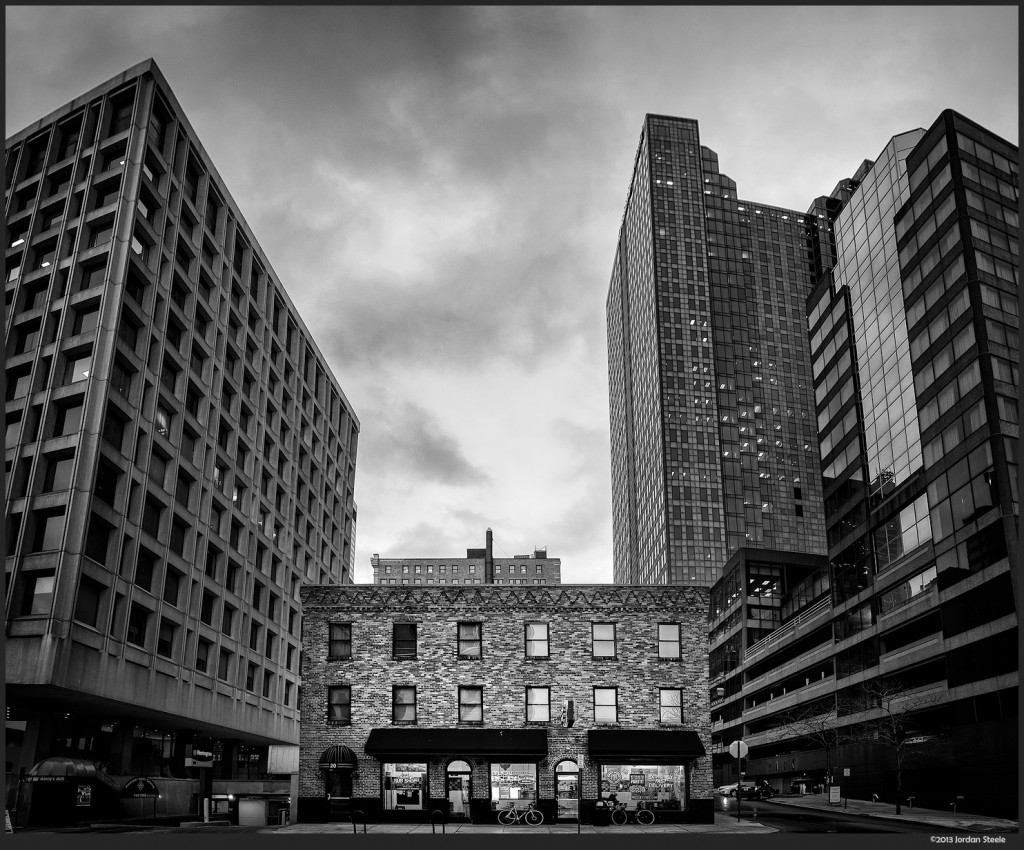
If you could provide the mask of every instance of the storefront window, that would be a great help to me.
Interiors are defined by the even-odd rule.
[[[507,808],[510,803],[520,807],[526,804],[518,801],[537,801],[537,764],[521,763],[491,763],[491,800],[492,810]]]
[[[384,810],[423,810],[426,804],[427,790],[427,763],[384,763]]]
[[[617,801],[626,804],[627,808],[634,809],[641,800],[648,809],[682,809],[685,798],[685,765],[601,765],[601,798],[606,801],[614,794]]]

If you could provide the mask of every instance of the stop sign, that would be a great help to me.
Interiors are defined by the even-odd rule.
[[[741,740],[737,740],[730,744],[729,749],[729,753],[735,758],[742,758],[746,756],[748,751],[748,746]]]

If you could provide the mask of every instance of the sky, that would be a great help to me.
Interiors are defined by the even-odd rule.
[[[461,557],[493,531],[496,557],[509,557],[542,548],[561,560],[563,583],[603,583],[612,581],[611,495],[605,301],[627,189],[646,112],[698,119],[702,143],[718,153],[722,172],[737,181],[739,198],[801,210],[881,152],[892,135],[931,124],[947,107],[1018,143],[1018,11],[1015,6],[737,7],[7,6],[6,17],[6,133],[7,137],[141,60],[154,58],[361,421],[356,471],[356,582],[371,581],[370,557]]]

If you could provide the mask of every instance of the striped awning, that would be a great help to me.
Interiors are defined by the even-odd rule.
[[[332,770],[354,770],[357,766],[357,758],[351,749],[343,745],[333,745],[324,751],[319,760],[319,765],[321,769]]]

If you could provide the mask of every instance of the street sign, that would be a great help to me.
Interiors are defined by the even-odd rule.
[[[748,746],[742,740],[738,740],[731,743],[729,747],[729,753],[735,758],[742,758],[746,757],[748,750]]]

